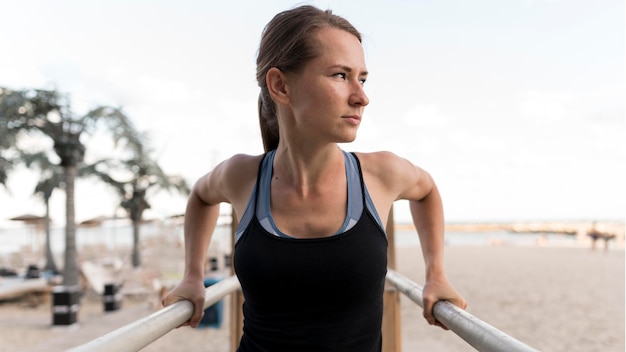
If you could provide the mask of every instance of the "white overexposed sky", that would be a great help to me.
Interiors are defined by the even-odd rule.
[[[348,18],[363,34],[369,77],[366,87],[370,100],[357,141],[343,149],[360,151],[391,150],[429,171],[439,185],[448,221],[577,220],[623,219],[626,214],[625,85],[625,18],[624,0],[443,0],[331,1],[308,1]],[[299,4],[295,1],[168,1],[0,0],[0,86],[12,88],[55,88],[70,95],[75,112],[82,113],[99,104],[121,106],[141,130],[149,132],[159,161],[167,173],[182,175],[191,183],[232,153],[262,153],[256,107],[258,92],[255,77],[255,58],[262,28],[276,13]],[[43,205],[31,196],[38,176],[31,171],[19,170],[9,178],[9,192],[0,188],[0,222],[23,213],[43,214]],[[77,221],[112,213],[117,201],[112,191],[89,180],[77,184]],[[149,217],[164,217],[184,212],[185,198],[160,195],[153,199]],[[64,194],[58,191],[53,198],[53,219],[64,222]],[[88,159],[107,154],[101,140],[90,143]],[[399,203],[399,220],[407,219],[406,209]]]

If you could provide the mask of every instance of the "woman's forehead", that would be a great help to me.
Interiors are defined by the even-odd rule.
[[[320,54],[317,60],[323,62],[328,65],[336,65],[349,67],[353,70],[360,71],[366,71],[364,51],[361,43],[357,37],[346,31],[331,27],[326,27],[319,30],[316,34]]]

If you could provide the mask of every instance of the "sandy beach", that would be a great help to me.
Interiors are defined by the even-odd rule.
[[[624,352],[624,248],[592,251],[588,247],[492,246],[453,246],[446,248],[446,262],[449,279],[468,300],[470,313],[510,335],[541,351],[586,352],[595,351]],[[125,296],[120,311],[104,312],[102,298],[94,292],[87,292],[82,300],[77,324],[70,327],[53,327],[50,298],[37,305],[27,300],[0,302],[0,351],[63,351],[91,340],[156,311],[158,299],[156,290],[146,294]],[[421,308],[403,296],[402,301],[402,351],[474,351],[471,347],[453,333],[428,326],[421,316]],[[181,328],[173,330],[142,351],[230,351],[229,338],[229,305],[226,297],[223,323],[219,329],[199,329]],[[144,266],[150,270],[128,270],[126,280],[130,284],[155,278],[171,282],[182,272],[182,247],[169,244],[152,244],[144,249]],[[397,251],[398,271],[419,284],[423,283],[423,265],[419,247],[403,246]]]

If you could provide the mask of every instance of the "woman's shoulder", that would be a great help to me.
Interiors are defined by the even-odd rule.
[[[264,154],[257,155],[239,154],[235,154],[218,165],[213,172],[219,173],[225,180],[236,181],[244,179],[256,178],[258,171],[259,165],[264,155]]]
[[[354,153],[359,158],[364,179],[370,188],[369,184],[389,194],[404,194],[408,188],[412,188],[416,185],[429,186],[423,182],[429,183],[430,175],[424,170],[417,166],[407,159],[389,151],[380,151],[382,152],[360,153]]]
[[[379,174],[393,173],[401,171],[409,165],[412,165],[407,159],[403,158],[392,152],[388,151],[378,151],[376,152],[356,152],[355,154],[359,160],[363,170],[369,172]]]
[[[250,167],[254,166],[257,167],[265,154],[251,155],[247,154],[243,154],[235,154],[225,160],[223,163],[229,167]]]
[[[227,202],[231,203],[240,201],[246,197],[244,192],[250,192],[256,180],[259,165],[264,155],[256,155],[236,154],[231,157],[226,159],[219,164],[211,171],[199,180],[196,185],[198,191],[208,203]]]

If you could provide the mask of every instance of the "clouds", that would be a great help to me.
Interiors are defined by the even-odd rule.
[[[622,217],[626,210],[623,203],[625,170],[624,119],[624,3],[616,0],[586,1],[499,1],[481,0],[469,2],[447,1],[427,2],[385,1],[357,2],[315,1],[317,5],[349,18],[365,35],[364,43],[370,76],[365,87],[370,99],[356,143],[344,146],[347,150],[392,150],[433,173],[444,195],[449,219],[478,219]],[[2,39],[12,52],[0,55],[0,84],[17,88],[54,86],[70,95],[78,113],[100,104],[122,106],[138,127],[151,133],[157,154],[167,172],[183,174],[191,183],[225,157],[240,152],[255,154],[262,151],[255,104],[258,94],[254,62],[262,28],[276,13],[294,6],[291,0],[267,3],[251,1],[215,3],[191,1],[130,2],[120,1],[95,2],[30,0],[4,7],[0,30],[12,34]],[[159,216],[182,212],[180,204],[173,209],[158,208]],[[0,219],[12,215],[0,207]]]
[[[565,122],[566,116],[572,116],[572,111],[568,111],[574,98],[572,94],[567,92],[541,91],[528,91],[522,93],[518,107],[518,115],[524,122],[539,126]]]
[[[403,121],[407,126],[418,126],[425,127],[423,126],[436,127],[445,127],[448,123],[448,117],[443,113],[438,105],[431,103],[429,104],[418,104],[409,109],[404,116]]]

